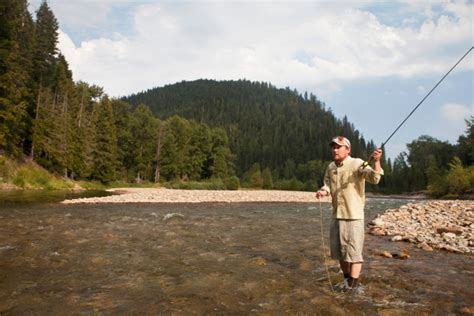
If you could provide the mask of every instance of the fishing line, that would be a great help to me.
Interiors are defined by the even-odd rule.
[[[393,136],[402,126],[409,118],[420,106],[427,98],[438,86],[456,67],[474,48],[474,46],[473,46],[460,58],[452,68],[448,71],[424,97],[413,109],[408,115],[398,126],[390,135],[381,145],[379,148],[384,148],[384,147],[389,141]],[[364,168],[368,166],[372,159],[372,155],[369,159],[369,161],[365,161],[362,166]]]
[[[324,260],[327,276],[330,286],[331,290],[334,295],[335,292],[334,287],[331,280],[329,272],[329,270],[327,262],[326,249],[324,240],[323,221],[323,214],[321,205],[322,203],[320,199],[319,202],[320,220],[321,226],[320,224],[321,236],[322,246],[323,250]]]

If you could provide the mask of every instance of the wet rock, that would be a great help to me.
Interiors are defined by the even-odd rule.
[[[417,246],[417,247],[426,251],[433,251],[433,248],[425,242],[421,242],[423,243],[419,243]]]
[[[391,241],[402,241],[403,239],[403,237],[399,235],[397,235],[393,237],[392,236]]]
[[[16,249],[16,246],[7,245],[5,246],[0,246],[0,251],[3,251]]]
[[[250,261],[254,264],[260,266],[266,266],[267,264],[267,260],[265,260],[265,259],[261,257],[256,257],[258,258],[254,258]]]
[[[465,307],[460,310],[461,314],[470,314],[470,315],[474,314],[474,306],[469,306],[471,307]]]
[[[380,251],[373,253],[376,255],[388,258],[392,258],[393,257],[391,253],[387,251],[383,250],[385,251]]]
[[[371,228],[370,230],[370,234],[377,236],[385,236],[386,234],[384,229],[377,227],[375,228]]]

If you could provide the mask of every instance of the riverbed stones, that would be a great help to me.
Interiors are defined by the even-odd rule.
[[[370,233],[377,236],[392,236],[390,241],[405,241],[413,243],[419,248],[429,251],[435,249],[453,252],[470,254],[474,253],[474,201],[448,200],[437,200],[417,203],[411,203],[402,206],[397,209],[389,209],[372,220],[369,224]]]
[[[107,190],[119,194],[110,196],[100,197],[82,198],[62,201],[61,203],[68,204],[78,204],[115,203],[213,203],[268,202],[283,202],[306,203],[313,203],[318,202],[315,197],[314,192],[287,191],[277,190],[236,190],[232,191],[224,190],[186,190],[158,188],[120,188]],[[326,203],[330,202],[330,198],[325,198],[320,201]]]

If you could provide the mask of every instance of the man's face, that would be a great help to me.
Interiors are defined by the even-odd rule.
[[[345,146],[341,146],[337,144],[333,144],[332,147],[332,152],[334,161],[338,162],[342,162],[350,153],[350,149],[349,148]]]

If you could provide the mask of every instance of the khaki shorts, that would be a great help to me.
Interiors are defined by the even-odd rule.
[[[332,219],[330,230],[331,258],[342,261],[355,263],[364,261],[362,256],[364,239],[364,219],[354,220]]]

